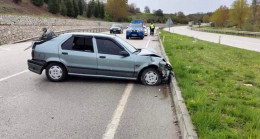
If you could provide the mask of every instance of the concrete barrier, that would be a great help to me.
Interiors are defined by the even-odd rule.
[[[92,32],[94,33],[105,32],[109,30],[106,28],[92,28],[90,29],[77,29],[65,30],[57,32],[55,32],[56,35],[65,34],[63,33],[78,32]],[[33,37],[17,41],[11,43],[17,43],[29,41],[36,40],[40,39],[39,38],[39,36],[35,37]]]

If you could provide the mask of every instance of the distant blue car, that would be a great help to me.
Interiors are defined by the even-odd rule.
[[[129,39],[131,37],[137,37],[141,39],[145,38],[144,37],[144,29],[142,24],[135,24],[131,23],[129,27],[127,28],[126,33],[126,39]]]

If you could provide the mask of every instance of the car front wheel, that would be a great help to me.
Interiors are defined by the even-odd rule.
[[[146,69],[142,72],[141,79],[142,84],[147,85],[153,86],[157,85],[161,83],[161,76],[160,74],[156,69],[152,68],[148,68]]]
[[[46,68],[46,75],[49,80],[55,82],[59,82],[63,81],[66,77],[67,76],[67,72],[65,68],[62,64],[58,63],[53,63],[49,64]]]

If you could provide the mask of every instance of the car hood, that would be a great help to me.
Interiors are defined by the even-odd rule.
[[[128,30],[142,30],[142,27],[129,27]]]
[[[146,48],[145,49],[141,49],[141,52],[137,55],[144,56],[151,56],[158,57],[162,57],[159,53],[158,55],[158,51],[157,53],[154,49]]]

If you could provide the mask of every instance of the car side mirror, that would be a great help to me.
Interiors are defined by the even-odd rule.
[[[129,53],[125,51],[121,51],[119,54],[122,56],[126,57],[129,56]]]

